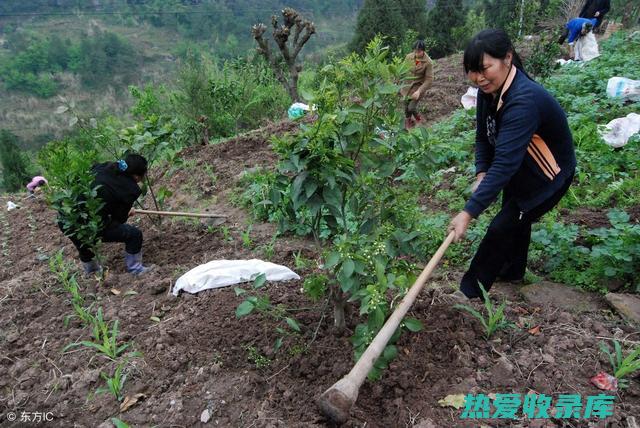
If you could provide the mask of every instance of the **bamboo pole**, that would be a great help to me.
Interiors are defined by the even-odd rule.
[[[152,214],[162,216],[179,216],[188,217],[211,218],[227,218],[227,216],[219,214],[211,213],[191,213],[185,212],[163,211],[149,210],[135,209],[135,214]]]

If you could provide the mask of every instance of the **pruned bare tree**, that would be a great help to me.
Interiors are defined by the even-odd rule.
[[[299,75],[302,69],[302,65],[296,62],[298,56],[304,45],[315,32],[315,26],[313,22],[305,19],[295,10],[291,8],[286,8],[281,11],[284,20],[283,24],[279,25],[277,17],[273,14],[271,22],[273,29],[272,36],[280,52],[280,57],[271,48],[269,40],[265,37],[266,25],[262,23],[252,25],[252,34],[258,45],[257,51],[265,57],[272,67],[277,78],[285,87],[294,102],[299,99],[297,86]]]
[[[559,13],[544,22],[540,22],[540,26],[547,29],[556,29],[561,28],[570,20],[579,16],[581,10],[585,3],[585,0],[561,0],[558,9]]]

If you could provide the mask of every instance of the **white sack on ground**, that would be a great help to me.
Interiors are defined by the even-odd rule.
[[[215,260],[192,269],[179,278],[173,288],[172,292],[176,297],[181,290],[194,294],[204,290],[229,286],[235,284],[251,281],[260,274],[265,273],[267,281],[283,281],[300,278],[297,274],[286,267],[257,259],[249,260]]]
[[[604,127],[600,131],[602,137],[609,146],[616,148],[623,147],[634,134],[640,132],[640,114],[631,113],[624,117],[615,119],[610,122]]]
[[[475,108],[477,103],[477,98],[478,88],[469,87],[467,91],[461,98],[461,103],[466,110],[473,108]]]
[[[617,76],[609,79],[607,86],[607,95],[612,98],[621,97],[625,101],[629,100],[634,101],[640,101],[640,80],[634,80]]]
[[[591,31],[584,36],[580,37],[575,43],[574,48],[574,59],[577,61],[589,61],[600,56],[597,41],[594,34]]]

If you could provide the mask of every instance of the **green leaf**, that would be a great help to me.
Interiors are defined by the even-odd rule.
[[[323,190],[323,198],[326,203],[334,207],[339,210],[341,206],[341,196],[342,196],[340,191],[337,187],[332,189],[326,186]]]
[[[299,325],[297,321],[291,318],[287,317],[285,320],[287,324],[288,324],[290,328],[297,332],[300,332],[301,330]]]
[[[383,310],[378,306],[374,311],[369,314],[368,323],[367,323],[370,330],[375,331],[379,330],[383,326],[385,319],[385,315]]]
[[[382,85],[378,87],[378,92],[381,94],[394,94],[398,92],[399,90],[399,86],[394,84],[385,84],[387,85]]]
[[[236,312],[236,317],[239,318],[243,317],[249,314],[255,309],[255,305],[249,301],[244,301],[237,307]]]
[[[317,182],[310,180],[306,182],[305,182],[304,186],[305,190],[305,194],[307,198],[310,198],[316,190],[318,186]]]
[[[349,136],[359,132],[362,132],[362,124],[354,122],[347,124],[342,133],[346,136]]]
[[[394,345],[389,345],[387,346],[386,346],[383,352],[383,356],[386,361],[389,362],[395,358],[397,357],[398,351],[397,347]]]
[[[130,426],[126,423],[117,418],[113,417],[112,419],[111,417],[111,421],[115,426],[115,428],[130,428]]]
[[[404,324],[407,329],[412,332],[416,332],[420,331],[424,328],[423,327],[422,323],[418,320],[413,318],[405,318],[404,320]]]
[[[266,276],[264,273],[261,273],[254,279],[253,286],[256,290],[257,289],[263,286],[266,282],[267,281]]]
[[[274,352],[277,352],[281,347],[283,343],[283,338],[281,337],[277,337],[274,344]]]
[[[159,323],[161,321],[159,317],[155,316],[151,316],[150,319],[152,321]]]
[[[234,289],[236,296],[239,296],[247,293],[247,291],[241,288],[237,287],[234,288]]]
[[[341,257],[339,253],[335,252],[331,252],[327,257],[324,264],[325,268],[329,269],[337,265],[340,260]]]
[[[355,269],[355,265],[352,259],[347,259],[343,262],[342,267],[342,269],[346,277],[351,277],[353,274]]]

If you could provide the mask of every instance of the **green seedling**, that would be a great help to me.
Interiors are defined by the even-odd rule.
[[[299,270],[303,270],[309,267],[310,261],[303,256],[302,254],[302,250],[300,250],[292,255],[294,255],[294,263],[295,267]]]
[[[226,242],[232,242],[233,240],[229,227],[225,226],[221,226],[220,230],[223,236],[223,240]]]
[[[623,358],[622,348],[620,344],[617,340],[613,340],[614,352],[611,352],[610,348],[604,342],[600,342],[600,348],[603,353],[606,354],[612,367],[614,377],[618,380],[618,386],[621,388],[626,388],[630,385],[628,379],[623,379],[624,377],[634,373],[640,371],[640,346],[637,347],[626,356]]]
[[[104,356],[109,359],[114,360],[124,352],[132,343],[127,343],[119,345],[117,341],[119,330],[118,332],[119,320],[111,321],[111,327],[109,330],[109,326],[104,320],[102,314],[102,309],[98,308],[97,315],[91,319],[94,341],[83,341],[70,344],[65,347],[63,351],[79,346],[83,346],[94,349]]]
[[[249,224],[246,230],[241,233],[241,237],[242,241],[244,247],[248,249],[252,247],[253,243],[250,235],[253,227],[253,225]]]
[[[276,331],[278,335],[274,345],[274,350],[277,351],[281,348],[285,337],[295,335],[301,333],[301,328],[298,322],[293,318],[288,315],[288,309],[282,305],[273,305],[267,295],[258,294],[260,288],[264,286],[266,282],[266,278],[265,274],[260,274],[254,280],[252,286],[252,290],[255,295],[251,295],[248,291],[238,287],[234,288],[237,296],[244,296],[245,300],[236,308],[236,317],[239,318],[245,317],[255,311],[264,314],[281,323],[282,327],[276,327]]]
[[[117,401],[121,401],[123,398],[122,391],[127,377],[127,373],[123,373],[127,361],[124,361],[116,366],[113,376],[109,376],[103,372],[100,373],[100,375],[105,381],[108,387],[101,387],[96,390],[96,394],[109,393],[115,397]]]
[[[465,311],[469,313],[480,321],[485,331],[485,336],[487,340],[498,330],[506,328],[512,325],[506,319],[504,312],[506,305],[506,301],[504,301],[496,308],[493,304],[487,292],[481,284],[480,285],[484,299],[484,304],[487,315],[485,316],[470,306],[459,304],[453,306],[456,308]]]
[[[275,243],[277,238],[277,234],[272,237],[272,238],[269,243],[264,245],[262,248],[262,252],[264,256],[267,260],[273,259],[273,258],[275,254]]]

